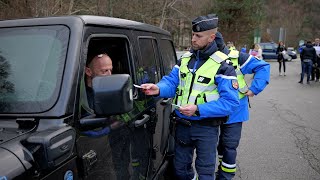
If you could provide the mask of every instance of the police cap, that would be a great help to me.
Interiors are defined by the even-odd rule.
[[[219,27],[218,26],[218,16],[217,18],[216,14],[210,14],[206,16],[200,16],[193,20],[192,23],[192,28],[193,32],[200,32],[205,31]]]

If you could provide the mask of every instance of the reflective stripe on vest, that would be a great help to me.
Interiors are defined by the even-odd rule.
[[[232,62],[234,67],[236,67],[235,71],[236,71],[238,83],[239,85],[238,91],[239,97],[239,99],[243,99],[241,98],[245,97],[245,93],[249,90],[247,85],[245,81],[243,73],[241,72],[238,60],[239,55],[239,51],[235,50],[230,50],[229,54],[228,55]]]
[[[194,90],[201,91],[212,91],[218,87],[214,84],[213,86],[206,86],[199,84],[194,84],[193,87]]]
[[[198,68],[194,74],[188,69],[188,64],[191,58],[191,54],[185,54],[181,59],[181,64],[179,70],[179,79],[178,92],[175,98],[175,102],[177,105],[196,104],[201,104],[219,99],[219,95],[217,90],[217,86],[214,83],[214,78],[217,72],[220,67],[220,63],[228,58],[228,56],[219,51],[215,52],[217,53],[212,54],[206,62],[199,68]]]

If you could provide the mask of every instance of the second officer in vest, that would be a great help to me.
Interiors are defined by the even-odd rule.
[[[196,170],[198,174],[198,179],[203,180],[210,180],[214,179],[216,152],[219,130],[219,125],[226,122],[228,115],[239,105],[238,92],[238,84],[235,71],[232,65],[228,63],[228,56],[219,51],[214,41],[218,23],[218,17],[214,15],[201,16],[192,21],[192,47],[189,53],[183,55],[177,65],[174,66],[170,74],[166,76],[157,84],[145,84],[141,85],[147,95],[157,95],[168,98],[175,97],[174,102],[178,107],[174,112],[175,119],[177,120],[176,131],[175,157],[174,162],[176,179],[192,179],[194,176],[192,165],[193,157],[193,153],[195,149],[197,154],[195,164]]]
[[[224,124],[220,126],[220,132],[218,148],[218,154],[220,163],[218,167],[217,180],[228,180],[232,179],[235,175],[236,171],[236,164],[237,148],[240,142],[243,121],[244,122],[249,120],[249,98],[257,95],[264,90],[269,83],[270,79],[270,64],[264,61],[252,56],[248,54],[239,52],[231,48],[230,51],[224,44],[223,37],[219,31],[216,35],[215,41],[222,52],[228,54],[233,64],[236,69],[237,77],[239,85],[239,98],[240,104],[238,108],[230,115],[228,121]],[[248,87],[245,81],[244,76],[246,74],[254,74],[250,87]]]

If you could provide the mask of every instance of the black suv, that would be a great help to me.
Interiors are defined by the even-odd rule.
[[[140,178],[155,179],[162,177],[167,166],[172,158],[174,141],[171,135],[170,128],[171,99],[166,99],[150,96],[146,96],[132,84],[157,83],[163,75],[168,74],[176,62],[176,55],[170,33],[159,28],[138,22],[115,18],[92,16],[67,16],[65,17],[54,17],[10,20],[0,21],[0,179],[127,179],[136,179]],[[98,53],[107,53],[113,61],[113,75],[105,77],[98,77],[93,79],[94,99],[94,111],[85,116],[83,112],[89,112],[84,80],[84,72],[87,59],[90,59]],[[96,138],[82,135],[84,131],[112,126],[106,135]]]

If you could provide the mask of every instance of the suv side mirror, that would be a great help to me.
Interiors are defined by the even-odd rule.
[[[93,79],[92,84],[94,95],[94,110],[96,115],[101,116],[106,116],[126,113],[133,109],[133,103],[132,84],[131,77],[127,74],[116,74],[118,75],[104,76],[98,76]]]

